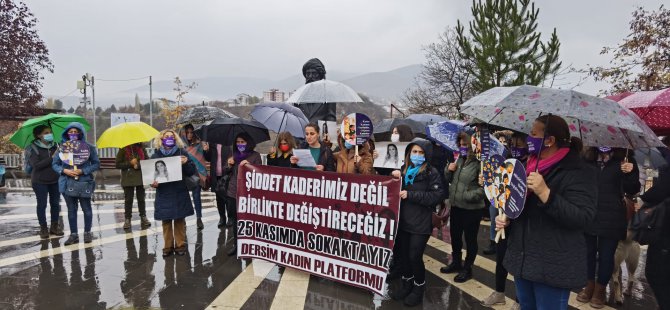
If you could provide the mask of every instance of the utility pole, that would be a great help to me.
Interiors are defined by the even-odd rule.
[[[91,84],[92,99],[93,117],[93,145],[97,145],[97,131],[96,120],[97,118],[95,100],[95,80],[94,76],[90,76]],[[89,75],[87,72],[87,76]]]

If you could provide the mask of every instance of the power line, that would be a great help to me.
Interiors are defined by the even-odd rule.
[[[75,88],[75,89],[71,91],[65,95],[60,97],[60,98],[54,100],[59,100],[64,98],[70,95],[79,89],[77,88]]]
[[[102,79],[96,78],[97,81],[101,81],[116,82],[123,82],[130,81],[143,80],[148,78],[151,76],[144,76],[144,77],[125,79]]]

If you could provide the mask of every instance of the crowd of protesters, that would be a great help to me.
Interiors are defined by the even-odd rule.
[[[454,155],[431,141],[415,137],[405,125],[392,128],[391,141],[409,142],[401,170],[375,168],[373,163],[378,154],[372,140],[356,147],[340,136],[333,151],[329,142],[320,140],[319,125],[309,124],[304,128],[305,138],[301,144],[288,132],[279,133],[276,143],[267,156],[267,164],[279,167],[365,175],[374,174],[389,175],[402,181],[399,225],[389,279],[399,279],[401,285],[389,295],[409,307],[422,303],[427,285],[423,255],[433,230],[432,216],[436,209],[450,204],[451,261],[439,271],[455,274],[454,281],[461,284],[475,277],[473,270],[479,249],[477,240],[482,216],[491,220],[490,243],[483,253],[496,256],[495,292],[481,302],[486,306],[505,304],[505,286],[508,273],[513,276],[518,302],[512,306],[523,309],[566,309],[571,289],[581,289],[577,299],[598,309],[604,306],[606,289],[615,268],[614,258],[618,243],[626,239],[630,217],[627,213],[625,197],[632,199],[642,191],[637,163],[631,150],[612,148],[606,145],[584,149],[580,140],[571,136],[567,123],[559,116],[543,116],[536,119],[529,135],[512,132],[497,133],[496,137],[507,147],[507,156],[525,163],[528,190],[523,213],[514,220],[503,218],[488,203],[484,190],[480,159],[471,145],[471,137],[463,131],[458,136],[458,150]],[[140,143],[119,149],[115,166],[121,170],[121,183],[125,198],[124,230],[132,228],[132,204],[137,200],[141,228],[152,226],[147,216],[140,160],[179,156],[183,178],[197,175],[200,180],[194,189],[188,189],[185,181],[151,183],[156,192],[154,219],[162,222],[164,242],[163,257],[186,254],[186,216],[197,215],[197,229],[203,229],[201,191],[210,189],[215,192],[220,228],[236,227],[237,215],[236,189],[238,168],[246,164],[259,165],[263,162],[252,137],[245,133],[237,134],[234,145],[209,144],[200,140],[191,124],[178,130],[164,129],[151,143],[154,153],[150,158]],[[70,234],[64,245],[78,243],[77,209],[80,205],[84,215],[84,242],[93,242],[91,196],[95,186],[93,175],[100,165],[95,147],[85,142],[85,131],[80,123],[72,123],[63,134],[63,142],[78,141],[88,148],[90,154],[85,162],[76,164],[59,156],[63,149],[55,143],[50,128],[45,126],[35,127],[30,160],[32,185],[37,197],[37,214],[42,238],[64,235],[59,219],[59,195],[63,196],[67,205]],[[662,238],[648,247],[647,277],[662,309],[669,309],[670,275],[670,225],[666,224]],[[670,195],[670,167],[662,167],[656,185],[646,192],[637,206],[665,204]],[[314,168],[301,168],[294,149],[308,149],[316,164]],[[504,230],[507,237],[495,243],[496,230]],[[50,227],[46,217],[47,203],[51,206]],[[227,255],[235,255],[237,249],[233,246]]]

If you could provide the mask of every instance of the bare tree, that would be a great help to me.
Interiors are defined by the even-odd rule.
[[[40,38],[36,30],[37,20],[22,1],[6,0],[0,0],[0,114],[6,116],[35,115],[42,110],[36,105],[42,100],[41,90],[43,77],[41,71],[53,72],[53,65],[49,58],[49,53],[45,44]]]
[[[423,66],[423,70],[417,78],[414,88],[407,91],[403,97],[403,101],[412,113],[422,113],[437,114],[460,119],[460,106],[475,94],[473,86],[473,76],[468,69],[473,67],[473,62],[459,56],[458,51],[457,32],[452,28],[447,28],[439,37],[438,42],[432,43],[425,47],[426,60]]]

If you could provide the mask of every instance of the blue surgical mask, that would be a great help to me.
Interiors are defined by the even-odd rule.
[[[511,153],[513,158],[518,159],[525,157],[528,153],[528,149],[526,148],[511,147]]]
[[[70,141],[74,141],[79,140],[79,134],[76,134],[68,133],[68,137]]]
[[[245,144],[236,144],[236,146],[239,152],[245,152],[247,145]]]
[[[49,142],[52,142],[54,139],[53,134],[51,133],[47,134],[46,134],[42,137],[45,141]]]
[[[460,156],[464,156],[464,157],[468,155],[469,148],[467,147],[459,147],[459,150]]]
[[[350,144],[347,140],[346,142],[345,140],[344,145],[346,149],[350,149],[354,146],[351,144]]]
[[[537,138],[530,136],[528,136],[526,140],[527,141],[528,149],[529,152],[534,153],[538,152],[542,148],[543,138]]]
[[[410,155],[410,160],[414,166],[421,166],[425,161],[425,156],[423,155],[414,154]]]

